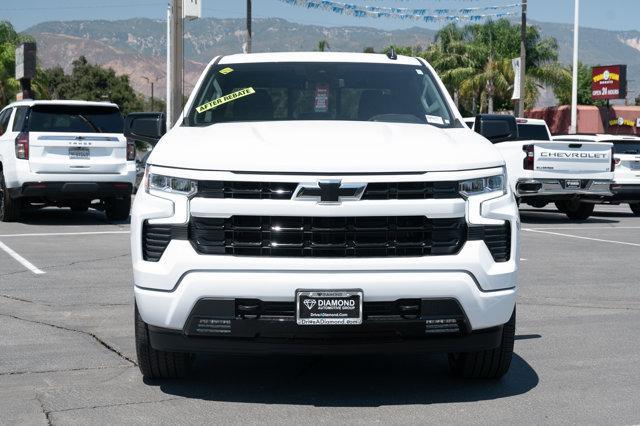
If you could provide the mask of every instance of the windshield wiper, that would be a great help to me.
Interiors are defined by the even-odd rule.
[[[92,122],[81,114],[78,114],[78,117],[88,125],[97,133],[102,133],[100,129]]]

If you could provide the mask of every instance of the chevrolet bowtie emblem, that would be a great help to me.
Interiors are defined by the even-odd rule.
[[[320,203],[339,203],[346,200],[359,200],[361,197],[366,187],[366,183],[343,183],[339,180],[321,180],[316,183],[302,183],[298,185],[294,194],[294,199],[303,200],[315,200]]]

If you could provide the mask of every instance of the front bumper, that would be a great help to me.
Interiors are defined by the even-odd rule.
[[[30,182],[24,183],[20,188],[13,188],[9,190],[12,198],[19,198],[23,197],[34,198],[40,198],[52,200],[85,199],[121,198],[131,196],[133,188],[132,184],[128,182],[52,182]]]
[[[149,332],[151,346],[158,350],[177,352],[198,352],[244,354],[313,354],[324,355],[329,354],[380,353],[395,353],[400,354],[430,352],[466,352],[496,348],[500,345],[502,334],[502,325],[489,329],[462,334],[430,336],[421,338],[404,339],[399,336],[394,339],[382,339],[373,334],[365,338],[348,333],[342,334],[337,330],[316,339],[299,337],[293,338],[272,338],[266,337],[244,338],[218,338],[189,336],[174,330],[150,327]]]
[[[597,199],[611,196],[610,185],[612,181],[604,180],[578,179],[520,179],[516,184],[517,195],[523,199],[542,198],[555,199],[559,200],[577,196],[584,196]],[[579,181],[580,187],[570,187],[566,182],[572,180]]]

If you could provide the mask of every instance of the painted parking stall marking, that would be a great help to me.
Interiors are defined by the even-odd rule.
[[[45,274],[45,272],[41,270],[34,265],[30,262],[1,241],[0,242],[0,248],[21,264],[26,268],[35,274],[39,275],[41,274]]]

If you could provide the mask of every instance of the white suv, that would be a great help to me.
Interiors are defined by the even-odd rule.
[[[555,136],[553,140],[567,142],[579,142],[583,143],[590,142],[613,144],[613,157],[615,165],[611,190],[613,196],[605,198],[604,202],[615,204],[628,203],[632,211],[636,216],[640,216],[640,137],[634,136],[603,134],[585,135],[580,134],[576,135],[567,135]]]
[[[76,101],[36,101],[31,100],[12,103],[0,111],[0,220],[13,221],[18,219],[22,208],[34,203],[71,207],[75,211],[86,211],[93,200],[101,200],[109,220],[124,220],[129,216],[132,188],[135,178],[135,147],[132,140],[128,144],[123,135],[123,119],[117,105],[111,103]]]
[[[218,57],[207,66],[176,125],[160,140],[148,159],[145,176],[133,206],[131,236],[135,299],[136,344],[140,369],[146,378],[183,376],[195,352],[260,353],[394,352],[398,354],[431,351],[448,352],[453,373],[466,377],[498,378],[507,372],[513,351],[520,223],[515,199],[507,184],[504,160],[488,140],[469,130],[433,69],[423,59],[391,55],[332,53],[272,53]],[[128,117],[125,135],[154,137],[162,117]]]

